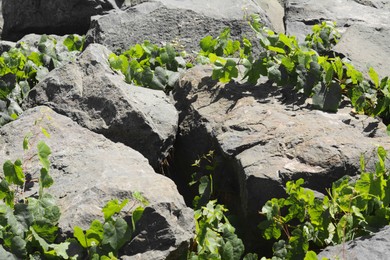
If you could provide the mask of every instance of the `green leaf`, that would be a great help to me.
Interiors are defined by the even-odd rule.
[[[16,256],[21,258],[25,258],[27,254],[26,243],[26,242],[22,237],[18,236],[14,236],[12,239],[11,246],[11,252],[15,254]]]
[[[286,54],[285,50],[281,48],[273,46],[269,46],[271,45],[267,46],[267,49],[271,51],[273,51],[280,54]]]
[[[368,73],[376,88],[380,87],[379,86],[379,77],[376,71],[371,67],[370,66],[369,71]]]
[[[53,178],[49,175],[48,170],[44,168],[41,168],[40,175],[40,179],[39,179],[41,187],[44,188],[49,188],[54,182]]]
[[[14,162],[13,164],[10,160],[7,160],[3,165],[3,171],[6,179],[8,183],[13,184],[19,185],[19,186],[23,185],[25,180],[25,176],[23,172],[22,163],[19,159]]]
[[[324,84],[320,84],[314,88],[314,94],[312,98],[314,106],[324,111],[333,112],[337,112],[342,97],[341,92],[341,88],[339,84],[335,82],[334,82],[329,85],[329,87]]]
[[[305,256],[304,260],[318,260],[317,254],[313,251],[307,251],[307,252]]]
[[[50,162],[48,158],[51,153],[50,147],[46,145],[45,142],[41,141],[40,140],[37,146],[38,148],[38,156],[41,163],[44,168],[48,171],[49,171],[50,167]]]
[[[124,206],[128,203],[129,200],[127,199],[123,201],[120,205],[117,199],[109,201],[103,208],[102,211],[103,212],[105,221],[106,221],[110,220],[112,216],[120,212]]]
[[[74,226],[73,233],[73,235],[77,240],[83,248],[88,248],[89,246],[87,242],[86,236],[85,235],[83,229],[78,226]]]
[[[115,222],[109,221],[111,222],[106,222],[103,227],[104,229],[104,234],[102,242],[103,245],[109,245],[114,252],[117,252],[125,243],[131,239],[131,231],[128,226],[126,222],[126,221],[121,218],[118,218]]]
[[[143,214],[144,210],[144,208],[140,206],[136,208],[132,213],[132,224],[133,232],[136,228],[136,224],[141,218]]]

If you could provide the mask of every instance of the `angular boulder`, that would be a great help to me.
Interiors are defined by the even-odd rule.
[[[108,57],[111,52],[103,46],[96,44],[91,44],[74,63],[69,63],[52,71],[38,84],[31,91],[25,104],[26,108],[41,105],[45,105],[50,107],[58,113],[66,115],[83,126],[95,132],[102,134],[113,141],[123,143],[142,153],[154,168],[160,170],[159,166],[168,155],[173,145],[177,130],[178,114],[174,106],[164,92],[126,84],[123,77],[115,73],[109,66]]]
[[[258,212],[267,200],[285,195],[284,186],[287,181],[305,178],[305,187],[324,193],[331,183],[345,175],[355,175],[359,173],[359,160],[362,152],[371,166],[376,159],[376,149],[379,144],[390,150],[390,141],[386,133],[386,127],[377,119],[352,113],[349,107],[342,108],[337,114],[332,114],[310,109],[309,104],[299,105],[292,99],[286,99],[288,95],[282,95],[280,90],[266,82],[256,86],[234,83],[223,85],[211,79],[212,69],[207,66],[196,66],[183,76],[180,85],[173,94],[179,111],[179,133],[177,139],[175,159],[184,165],[189,165],[201,155],[213,149],[220,155],[221,167],[217,171],[214,178],[217,192],[244,220],[240,223],[248,223],[248,238],[259,237],[253,234],[259,221]],[[189,172],[180,168],[179,173]],[[184,176],[179,174],[178,179]]]
[[[34,150],[38,141],[43,140],[51,149],[52,153],[50,157],[51,167],[50,173],[54,180],[54,184],[46,191],[56,198],[62,213],[59,224],[65,237],[73,232],[73,227],[77,225],[86,230],[94,219],[103,220],[102,208],[109,200],[116,199],[120,201],[127,199],[131,200],[123,211],[125,218],[138,203],[132,196],[132,192],[140,192],[150,203],[137,226],[139,233],[132,242],[125,246],[127,256],[153,251],[163,259],[183,254],[193,235],[194,226],[193,211],[185,206],[182,196],[178,192],[176,186],[170,179],[155,173],[146,160],[140,153],[119,143],[114,143],[102,136],[80,126],[67,117],[58,114],[46,106],[41,106],[25,111],[20,118],[0,128],[0,162],[1,166],[8,158],[12,161],[20,158],[29,165],[28,171],[33,179],[39,177],[38,165],[39,161]],[[23,138],[29,132],[33,133],[30,141],[32,149],[25,154],[22,148]],[[26,194],[33,194],[37,192],[37,182]],[[42,127],[50,134],[50,138],[45,138],[41,131]],[[148,240],[140,241],[139,237],[147,236]],[[160,238],[166,239],[162,244]]]
[[[75,33],[80,34],[84,34],[88,31],[90,23],[90,17],[94,15],[103,14],[112,9],[117,9],[121,7],[124,0],[49,0],[45,1],[35,0],[2,0],[2,12],[4,21],[4,25],[2,33],[2,39],[7,40],[16,41],[25,35],[30,33],[47,34],[55,34],[59,35]]]
[[[342,35],[340,42],[335,46],[334,51],[349,58],[356,67],[363,72],[366,73],[371,65],[381,77],[389,76],[389,72],[387,64],[387,58],[390,54],[390,38],[389,34],[390,28],[390,5],[387,1],[373,0],[347,0],[343,1],[333,0],[321,1],[311,0],[307,1],[295,0],[286,0],[285,11],[285,17],[286,33],[292,35],[296,35],[302,42],[307,34],[312,33],[311,27],[323,21],[333,21],[337,23],[337,27]]]
[[[225,27],[230,27],[232,36],[239,38],[244,35],[254,40],[254,34],[244,17],[245,14],[258,13],[266,25],[271,25],[265,13],[258,4],[250,1],[240,0],[226,0],[210,1],[204,0],[196,1],[186,0],[182,1],[168,0],[161,0],[153,2],[144,2],[140,4],[122,11],[116,10],[106,15],[93,17],[90,29],[87,34],[87,42],[99,43],[106,46],[111,50],[116,52],[126,50],[132,45],[148,40],[155,44],[168,43],[175,43],[177,47],[185,49],[189,53],[199,50],[199,41],[204,37],[208,35],[217,36]]]

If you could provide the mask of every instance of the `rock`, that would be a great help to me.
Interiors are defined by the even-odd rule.
[[[360,260],[365,260],[369,259],[384,260],[390,259],[390,254],[389,250],[390,246],[390,226],[387,226],[380,231],[370,236],[361,237],[343,244],[334,246],[330,246],[328,247],[318,254],[318,259],[321,259],[325,257],[329,259],[337,259]]]
[[[354,0],[347,0],[343,1],[339,0],[331,0],[318,2],[314,0],[286,0],[285,11],[285,16],[286,32],[291,35],[296,35],[299,39],[303,40],[305,35],[311,32],[311,26],[322,21],[335,21],[342,32],[348,27],[354,24],[363,24],[368,25],[373,28],[378,27],[380,28],[389,24],[390,20],[388,8],[374,8],[372,3],[377,2],[379,6],[380,0],[376,1]]]
[[[85,34],[89,28],[90,22],[90,17],[94,15],[103,14],[112,9],[117,9],[121,7],[124,0],[69,0],[65,1],[59,0],[42,1],[30,0],[2,0],[2,12],[4,21],[4,25],[2,33],[2,39],[7,40],[16,41],[25,35],[30,33],[47,34],[55,34],[59,35],[76,33],[79,34]]]
[[[148,40],[155,44],[176,42],[177,48],[184,48],[187,52],[191,53],[199,50],[199,41],[204,37],[208,35],[217,36],[225,27],[230,27],[232,36],[236,38],[241,38],[244,34],[251,39],[255,39],[254,33],[250,28],[247,22],[243,19],[244,13],[242,8],[246,6],[248,14],[252,13],[256,13],[260,14],[265,24],[271,26],[263,10],[256,4],[242,0],[194,1],[186,0],[182,1],[168,0],[160,0],[156,2],[145,2],[123,11],[114,11],[109,14],[102,16],[97,16],[92,18],[91,27],[87,34],[87,42],[92,42],[99,43],[106,46],[114,52],[127,50],[129,46]]]
[[[334,181],[345,175],[356,175],[359,171],[359,159],[362,152],[371,164],[376,160],[375,150],[378,144],[390,149],[390,142],[386,134],[385,126],[376,119],[365,116],[352,114],[349,107],[341,108],[337,114],[331,114],[312,109],[307,105],[298,105],[289,100],[285,100],[280,91],[266,82],[256,86],[234,83],[224,85],[211,80],[211,67],[196,66],[183,76],[179,88],[175,90],[174,95],[179,113],[179,134],[177,138],[175,160],[187,165],[212,148],[221,155],[221,167],[214,178],[217,191],[229,206],[241,215],[242,223],[249,223],[249,237],[259,237],[251,233],[259,222],[259,211],[266,201],[274,197],[285,196],[284,186],[287,181],[305,178],[305,187],[324,193],[326,188]],[[177,172],[187,172],[182,169]]]
[[[333,50],[350,59],[356,68],[367,74],[368,69],[371,65],[378,73],[382,77],[388,76],[387,61],[386,57],[390,54],[389,46],[390,42],[389,31],[390,15],[389,17],[390,5],[387,1],[375,0],[350,0],[346,1],[334,0],[324,1],[320,2],[312,0],[305,1],[297,0],[286,0],[285,16],[286,32],[291,35],[296,35],[302,42],[307,34],[311,33],[311,27],[315,24],[325,21],[336,21],[338,30],[343,34],[340,41]]]
[[[284,23],[283,18],[284,20],[284,8],[280,2],[281,1],[275,0],[255,0],[255,1],[264,11],[267,15],[272,26],[277,33],[283,33],[285,32]]]
[[[343,35],[339,43],[335,46],[334,50],[339,53],[343,54],[350,59],[357,69],[367,74],[369,67],[373,67],[378,73],[381,79],[382,78],[390,75],[388,64],[386,57],[390,55],[390,26],[373,27],[361,24],[355,24],[350,26]]]
[[[123,77],[113,72],[110,67],[108,61],[109,50],[103,46],[96,44],[91,44],[82,54],[76,62],[70,63],[52,71],[38,84],[32,89],[24,107],[32,107],[38,105],[47,105],[59,113],[66,115],[83,126],[93,131],[104,135],[111,140],[123,143],[142,153],[154,168],[158,169],[162,162],[168,155],[173,145],[177,130],[178,114],[173,104],[163,92],[126,84]]]
[[[121,200],[130,199],[129,205],[121,212],[129,212],[137,203],[132,197],[132,192],[140,192],[150,203],[138,225],[140,234],[135,237],[133,242],[125,246],[126,252],[143,253],[147,251],[157,250],[153,253],[169,258],[182,252],[183,248],[187,248],[192,237],[194,228],[193,217],[193,211],[185,206],[182,196],[177,191],[176,185],[169,179],[154,172],[142,155],[134,150],[119,143],[114,143],[100,135],[92,132],[78,125],[70,119],[56,113],[48,107],[41,106],[25,111],[20,118],[0,128],[0,160],[1,166],[6,159],[15,160],[19,158],[30,165],[29,172],[33,179],[38,177],[38,158],[30,156],[35,153],[32,149],[24,155],[22,145],[24,136],[29,132],[33,133],[31,148],[35,146],[38,141],[43,139],[49,146],[52,152],[50,157],[51,167],[50,173],[54,180],[54,184],[46,191],[56,198],[62,213],[59,224],[64,236],[73,231],[73,227],[77,225],[84,229],[88,228],[93,219],[103,219],[101,209],[109,200],[116,199]],[[39,129],[43,127],[52,136],[46,139]],[[36,183],[26,195],[38,192]],[[143,234],[148,237],[149,241],[139,241]],[[158,244],[160,238],[164,238],[164,246]],[[139,245],[145,246],[140,249]]]

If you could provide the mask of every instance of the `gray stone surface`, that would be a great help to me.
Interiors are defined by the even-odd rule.
[[[57,200],[62,213],[59,226],[64,234],[72,231],[74,226],[78,225],[84,229],[88,228],[93,219],[102,219],[102,208],[110,199],[117,199],[121,201],[127,198],[131,200],[123,211],[126,215],[138,203],[131,197],[132,192],[139,191],[151,204],[146,210],[138,226],[140,233],[148,237],[149,241],[138,242],[145,246],[142,248],[130,244],[126,246],[129,253],[134,252],[141,253],[152,250],[157,250],[156,254],[160,254],[166,257],[182,252],[182,248],[187,246],[193,235],[193,211],[185,206],[182,196],[177,191],[176,185],[169,179],[161,175],[155,173],[143,156],[134,150],[119,143],[114,143],[100,135],[81,127],[70,119],[56,113],[48,107],[41,106],[26,111],[19,119],[0,128],[0,165],[7,159],[14,160],[21,158],[33,179],[38,178],[38,157],[30,157],[36,152],[32,150],[24,154],[22,147],[23,138],[28,132],[32,132],[31,147],[34,147],[39,140],[44,140],[51,149],[51,174],[55,182],[48,190]],[[41,132],[40,127],[45,128],[52,137],[46,139]],[[36,193],[38,186],[36,182],[26,195]],[[158,245],[158,240],[163,237],[167,240],[163,247]]]
[[[103,14],[112,9],[117,9],[122,6],[124,0],[69,0],[65,1],[61,0],[40,1],[32,0],[2,0],[2,12],[4,20],[4,25],[2,33],[2,39],[15,41],[20,39],[24,35],[31,33],[60,34],[68,34],[72,33],[85,34],[89,27],[91,15]]]
[[[335,51],[343,54],[351,60],[357,69],[367,74],[369,67],[373,67],[378,73],[381,78],[390,75],[390,68],[387,59],[390,55],[390,26],[383,26],[373,27],[369,25],[355,24],[349,27],[343,35],[339,43],[334,48]]]
[[[242,37],[244,35],[254,38],[254,34],[245,20],[243,20],[244,11],[242,9],[245,5],[246,1],[225,1],[221,0],[217,1],[185,1],[161,0],[157,2],[146,2],[127,9],[124,11],[115,11],[103,16],[97,16],[92,18],[91,27],[87,35],[87,42],[93,42],[103,44],[113,51],[125,50],[130,46],[148,40],[155,44],[177,41],[179,45],[183,45],[185,50],[191,53],[199,50],[199,40],[208,35],[217,36],[225,27],[230,27],[232,35],[236,38]],[[267,25],[271,26],[265,13],[257,4],[252,3],[248,7],[248,13],[259,13]]]
[[[387,62],[387,58],[390,54],[390,39],[389,35],[390,27],[390,4],[388,1],[376,0],[329,0],[325,1],[307,0],[286,0],[285,16],[286,32],[289,34],[298,36],[299,40],[303,40],[305,35],[311,32],[311,27],[316,24],[322,21],[335,21],[339,30],[342,34],[341,41],[335,47],[335,51],[344,55],[351,60],[356,67],[363,72],[366,73],[371,65],[379,74],[382,77],[388,76],[390,72]]]
[[[369,25],[374,28],[386,26],[390,23],[389,9],[384,7],[389,5],[382,1],[383,5],[381,8],[376,8],[371,5],[376,2],[379,6],[381,1],[333,0],[322,1],[310,0],[286,0],[285,15],[286,32],[289,34],[298,36],[298,38],[302,39],[304,35],[311,32],[311,26],[322,21],[335,21],[342,32],[348,27],[354,24],[362,24]]]
[[[356,260],[368,260],[366,259],[385,260],[390,259],[390,226],[388,226],[371,236],[362,237],[345,243],[340,245],[328,247],[320,253],[318,255],[318,259],[325,257],[329,259]]]
[[[340,110],[336,115],[310,109],[309,104],[300,105],[288,103],[294,100],[283,100],[284,96],[275,88],[266,83],[256,86],[242,85],[234,83],[223,85],[210,79],[211,67],[194,67],[183,76],[181,83],[174,95],[177,102],[176,106],[180,112],[179,121],[179,132],[176,148],[176,160],[189,164],[210,149],[216,149],[223,157],[225,167],[215,176],[216,186],[221,185],[222,192],[228,198],[226,203],[235,205],[238,212],[247,220],[242,223],[254,223],[250,230],[255,230],[255,226],[258,222],[258,212],[268,199],[284,196],[284,186],[287,181],[304,178],[306,187],[324,193],[326,187],[330,187],[331,183],[344,175],[354,175],[359,173],[359,160],[361,153],[365,153],[368,162],[372,164],[375,160],[376,145],[383,145],[386,149],[390,149],[390,142],[384,125],[376,119],[365,116],[351,114],[351,108],[347,107]]]
[[[126,84],[123,77],[113,72],[108,63],[109,50],[103,46],[94,43],[85,50],[76,62],[67,64],[50,72],[30,93],[26,102],[25,106],[30,107],[38,105],[47,105],[59,113],[66,115],[83,126],[93,131],[104,135],[111,140],[123,143],[142,153],[156,170],[168,154],[173,145],[177,129],[178,114],[174,106],[164,92],[148,89]]]

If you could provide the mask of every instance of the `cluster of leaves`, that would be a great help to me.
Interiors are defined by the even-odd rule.
[[[122,246],[132,238],[136,223],[142,216],[144,208],[140,206],[134,209],[135,201],[131,209],[132,213],[130,225],[118,214],[128,202],[128,199],[120,203],[116,200],[109,201],[103,209],[104,221],[94,220],[88,230],[84,231],[78,226],[74,226],[74,238],[69,238],[64,242],[58,243],[57,238],[59,234],[58,222],[60,217],[60,210],[54,198],[43,190],[53,185],[53,180],[49,173],[50,165],[49,157],[51,153],[50,148],[42,141],[38,141],[36,153],[41,166],[38,178],[34,178],[35,173],[31,173],[27,167],[28,163],[34,156],[28,155],[25,163],[18,159],[14,162],[7,160],[3,166],[4,177],[1,178],[0,187],[0,198],[3,202],[0,206],[0,259],[100,259],[104,260],[117,259],[118,251]],[[25,192],[36,179],[38,180],[39,188],[38,196],[24,197]],[[30,148],[31,141],[38,135],[30,133],[24,137],[23,146],[26,153]],[[133,192],[133,199],[144,205],[148,204],[147,200],[138,192]],[[46,130],[41,128],[44,135],[49,136]]]
[[[187,258],[192,260],[201,259],[220,259],[233,260],[241,258],[245,250],[243,242],[235,233],[235,229],[226,215],[228,211],[226,207],[217,203],[217,200],[212,200],[213,196],[213,175],[216,165],[214,150],[204,155],[192,165],[198,169],[192,176],[192,181],[189,185],[198,185],[199,195],[194,198],[193,205],[195,210],[196,234]]]
[[[60,66],[66,62],[74,59],[77,54],[82,50],[84,43],[84,37],[80,37],[76,35],[70,35],[64,40],[62,44],[58,44],[55,38],[43,34],[36,47],[30,46],[22,42],[8,51],[1,54],[0,59],[0,126],[18,117],[23,112],[20,106],[32,87],[33,87],[46,76],[49,71]]]
[[[332,46],[338,42],[340,35],[335,28],[335,24],[326,22],[313,26],[313,33],[308,35],[303,44],[299,44],[295,36],[289,36],[282,33],[278,34],[262,25],[258,16],[252,16],[250,23],[258,38],[262,47],[258,55],[253,55],[251,42],[245,38],[241,41],[234,41],[230,39],[230,29],[226,29],[216,38],[209,36],[202,39],[200,43],[201,49],[198,60],[203,63],[210,63],[214,64],[213,78],[225,83],[239,76],[239,65],[244,66],[245,70],[243,80],[256,84],[261,76],[266,77],[277,85],[283,87],[292,88],[299,93],[303,93],[306,98],[311,97],[313,106],[324,111],[336,112],[344,95],[349,98],[357,113],[362,113],[372,116],[381,116],[386,122],[390,120],[390,81],[388,77],[380,79],[374,69],[370,68],[368,73],[370,80],[365,79],[362,72],[358,71],[347,59],[341,59],[332,52]]]
[[[116,259],[119,250],[128,242],[132,239],[136,226],[137,221],[141,218],[144,210],[144,206],[139,206],[132,210],[131,225],[128,224],[125,219],[119,216],[119,214],[123,208],[127,204],[129,200],[125,200],[121,203],[117,200],[110,200],[102,210],[104,217],[104,221],[103,223],[98,220],[94,220],[91,224],[88,230],[84,231],[78,226],[74,226],[74,236],[82,247],[86,250],[88,259],[95,259],[100,260]],[[133,198],[144,205],[148,205],[150,203],[138,192],[133,192]]]
[[[178,80],[181,71],[192,65],[184,60],[185,52],[177,53],[174,47],[167,43],[163,48],[144,40],[143,44],[137,44],[131,47],[126,51],[119,55],[113,54],[109,55],[109,61],[110,65],[114,70],[121,71],[125,77],[125,81],[128,83],[155,89],[163,90],[167,92],[172,89]]]
[[[385,166],[385,161],[388,153],[380,146],[377,151],[378,161],[375,165],[375,172],[366,172],[364,158],[361,156],[361,174],[357,180],[353,181],[351,177],[346,176],[333,183],[326,196],[322,198],[315,197],[313,191],[302,187],[304,180],[300,179],[294,182],[288,182],[286,186],[287,198],[273,198],[264,205],[261,212],[266,218],[259,226],[263,230],[263,234],[266,239],[276,239],[273,248],[274,255],[273,259],[317,259],[313,248],[323,248],[329,245],[340,244],[359,236],[371,234],[380,228],[390,223],[390,178],[389,173]]]

